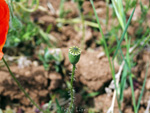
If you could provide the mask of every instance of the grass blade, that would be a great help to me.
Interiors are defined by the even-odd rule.
[[[117,0],[112,0],[112,3],[117,16],[120,24],[123,30],[124,30],[126,22],[126,19],[124,18],[126,18],[124,13],[122,0],[119,0],[115,1]]]
[[[96,11],[93,1],[94,0],[90,0],[92,7],[94,11],[94,15],[95,14],[98,25],[98,27],[102,36],[104,47],[105,53],[108,58],[111,71],[114,81],[115,81],[115,71],[113,70],[112,63],[111,62],[109,53],[106,41],[102,30],[101,25],[99,21],[98,15],[97,15]]]
[[[59,13],[60,11],[59,16],[61,18],[63,18],[64,14],[64,6],[65,0],[61,0],[60,4]]]
[[[144,91],[146,81],[148,72],[149,63],[148,62],[147,66],[144,80],[142,88],[141,93],[138,100],[137,107],[137,112],[138,110],[140,105],[140,101],[141,101]]]
[[[121,80],[120,84],[121,82],[120,87],[120,98],[119,99],[121,103],[123,100],[123,96],[124,96],[123,92],[125,88],[126,83],[127,71],[127,65],[125,65],[122,76]]]
[[[106,42],[104,35],[102,30],[101,25],[99,21],[99,18],[96,12],[95,6],[94,5],[93,0],[90,0],[90,1],[92,5],[93,11],[94,9],[94,14],[95,14],[98,25],[99,30],[102,36],[104,45],[105,52],[108,58],[109,54]]]
[[[117,48],[113,57],[113,60],[117,54],[122,42],[127,31],[129,25],[133,16],[135,9],[136,8],[134,8],[131,15],[130,16],[127,23],[125,27],[125,29],[118,44],[117,47]]]
[[[131,70],[127,61],[122,51],[121,47],[119,47],[120,52],[124,62],[125,62],[126,65],[128,70],[129,70],[130,73],[131,71]],[[117,44],[119,44],[119,40],[117,36],[116,35]]]
[[[135,98],[134,89],[132,76],[130,73],[129,77],[129,81],[131,89],[132,95],[132,99],[134,110],[135,113],[137,113],[137,110]]]
[[[60,105],[59,104],[58,100],[56,99],[58,98],[55,99],[56,103],[57,113],[64,113]]]

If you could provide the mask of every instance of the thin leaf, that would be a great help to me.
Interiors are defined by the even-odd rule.
[[[133,16],[135,9],[136,8],[134,8],[131,15],[130,16],[127,23],[125,27],[125,29],[122,35],[118,45],[117,44],[117,48],[113,57],[113,60],[117,54],[122,42],[127,31],[129,25]]]
[[[142,98],[144,91],[146,81],[147,77],[148,70],[149,64],[148,62],[147,66],[145,76],[142,88],[141,93],[138,100],[137,107],[137,111],[138,111],[140,104],[140,102]]]
[[[106,42],[103,31],[102,30],[101,25],[99,21],[99,18],[96,12],[95,6],[94,5],[93,0],[90,0],[91,3],[94,11],[94,15],[95,14],[98,25],[99,30],[102,36],[104,45],[105,52],[107,56],[108,57],[109,57],[109,53]]]
[[[131,72],[131,70],[127,61],[121,49],[121,47],[119,47],[120,52],[124,62],[125,62],[126,65],[129,72]],[[119,40],[117,36],[116,35],[117,44],[119,44]]]
[[[63,18],[64,14],[64,6],[65,0],[61,0],[60,4],[59,13],[60,11],[59,16],[61,18]]]
[[[99,30],[102,36],[104,47],[105,53],[108,58],[109,63],[111,71],[113,78],[113,79],[115,83],[116,86],[115,74],[115,70],[114,70],[111,62],[109,53],[106,41],[102,30],[101,25],[99,21],[98,14],[97,16],[96,10],[94,5],[93,0],[90,0],[92,7],[94,11],[94,15],[95,14],[98,25]],[[101,41],[101,40],[100,39],[100,41]]]
[[[54,101],[56,101],[57,113],[64,113],[60,105],[59,104],[58,99],[57,101],[57,97],[56,100]]]
[[[121,80],[120,89],[120,99],[121,103],[123,100],[123,96],[124,96],[123,92],[125,88],[126,81],[127,73],[127,66],[125,65],[122,76]]]
[[[133,83],[132,74],[130,74],[129,77],[129,81],[131,89],[132,95],[132,99],[134,110],[135,113],[137,113],[136,100],[135,99],[134,88]]]

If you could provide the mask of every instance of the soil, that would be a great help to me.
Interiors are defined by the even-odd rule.
[[[32,21],[37,20],[37,22],[45,31],[49,24],[53,26],[50,33],[57,41],[57,47],[61,48],[63,55],[64,59],[62,63],[64,67],[62,72],[56,72],[53,68],[47,72],[44,68],[40,63],[38,65],[34,65],[33,61],[30,65],[23,68],[19,68],[15,63],[10,66],[11,69],[21,84],[33,99],[41,106],[47,103],[51,99],[52,99],[51,95],[58,89],[67,89],[66,83],[70,78],[70,73],[73,66],[69,63],[68,54],[68,48],[73,45],[81,47],[82,31],[76,27],[81,28],[81,24],[72,25],[66,24],[59,29],[58,24],[56,20],[59,16],[59,8],[60,0],[40,0],[40,5],[46,9],[44,10],[38,10],[31,15]],[[93,30],[93,28],[85,25],[85,44],[82,50],[82,54],[76,70],[75,80],[76,98],[77,98],[75,102],[77,107],[84,106],[87,108],[91,107],[95,109],[95,111],[101,111],[97,113],[106,113],[111,104],[113,93],[106,93],[105,88],[108,87],[111,82],[112,78],[108,60],[105,55],[99,56],[103,51],[102,47],[98,47],[95,42],[95,40],[98,40],[101,35],[98,31]],[[6,68],[2,67],[0,70],[0,108],[5,109],[9,107],[16,109],[25,111],[25,113],[35,113],[36,108],[35,108],[20,90],[14,81],[9,73]],[[138,64],[131,70],[134,74],[135,78],[134,83],[135,93],[136,101],[140,94],[146,71],[146,66],[150,59],[150,52],[149,48],[143,50],[135,56],[134,61]],[[108,33],[106,29],[111,30],[111,25],[118,24],[117,20],[113,20],[111,19],[113,15],[112,8],[110,8],[109,17],[108,27],[107,29],[103,21],[106,20],[106,5],[104,0],[95,0],[94,4],[99,17],[101,17],[102,28],[105,34]],[[150,66],[148,69],[148,75],[145,88],[144,94],[140,104],[141,104],[139,113],[143,113],[146,109],[147,103],[150,98]],[[133,113],[133,110],[131,96],[131,90],[128,85],[124,92],[124,98],[122,106],[123,113]],[[75,4],[70,1],[65,3],[64,11],[69,11],[65,18],[69,19],[78,17],[79,13]],[[132,37],[138,24],[133,24],[141,14],[139,5],[137,9],[134,15],[135,15],[131,23],[134,25],[129,27],[129,33]],[[83,14],[86,14],[90,12],[93,14],[93,10],[89,1],[85,1],[83,5],[84,9]],[[85,94],[93,92],[99,92],[98,96],[90,97],[87,102],[82,95],[82,90],[87,89]],[[54,12],[48,8],[47,3],[50,2],[54,8]],[[115,102],[114,112],[119,113],[118,110],[117,102]],[[59,101],[63,101],[65,104],[69,102],[63,99],[56,95]],[[116,73],[119,68],[116,62],[115,67]],[[129,15],[131,14],[130,10],[127,14]],[[150,14],[148,13],[148,19]]]

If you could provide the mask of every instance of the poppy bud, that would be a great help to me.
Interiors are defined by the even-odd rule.
[[[76,46],[72,46],[74,47],[70,47],[69,50],[69,61],[72,62],[70,63],[74,65],[79,61],[81,52],[80,48]]]

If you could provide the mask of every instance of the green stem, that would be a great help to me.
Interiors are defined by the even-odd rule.
[[[71,112],[73,109],[74,104],[73,106],[74,98],[74,93],[73,84],[75,72],[75,64],[73,64],[73,66],[71,78],[71,86],[70,90],[71,96],[71,102],[69,107],[69,111],[67,112],[71,113]]]
[[[110,67],[112,74],[113,78],[115,78],[115,73],[113,69],[110,57],[107,45],[104,35],[103,31],[102,30],[101,24],[100,24],[98,16],[96,12],[96,10],[94,6],[93,0],[90,0],[90,1],[92,5],[92,7],[94,11],[98,25],[99,30],[102,36],[104,47],[105,53],[108,58]]]
[[[84,45],[85,41],[84,43],[85,33],[85,21],[84,16],[82,10],[82,5],[81,7],[79,1],[78,4],[79,13],[82,25],[82,33],[81,46],[80,48],[83,49]]]
[[[35,8],[32,8],[30,9],[24,6],[23,3],[19,2],[15,2],[16,4],[17,5],[25,11],[28,12],[32,13],[33,12],[37,10],[39,5],[39,0],[36,0],[36,4]]]
[[[12,0],[9,0],[8,5],[9,5],[10,15],[13,19],[14,16],[13,11],[13,5]]]
[[[126,47],[127,51],[126,56],[128,65],[130,70],[127,70],[131,73],[131,70],[130,57],[129,53],[130,54],[129,52],[131,39],[128,39],[128,35],[127,34],[125,35]],[[131,74],[129,75],[129,80],[131,88],[132,94],[132,99],[134,110],[135,113],[137,113],[137,110],[135,97],[134,92],[133,80]]]
[[[131,74],[129,76],[129,80],[131,88],[132,94],[132,99],[134,110],[135,113],[137,113],[136,103],[135,98],[134,91],[133,80]]]
[[[57,17],[56,22],[59,22],[65,24],[78,24],[82,23],[81,19],[80,18],[70,19],[58,18]],[[98,27],[97,23],[92,22],[84,20],[84,25],[90,26],[95,28],[99,28]]]
[[[109,15],[109,0],[106,0],[106,29],[108,29],[108,25]]]
[[[2,59],[6,66],[10,74],[14,80],[17,84],[20,89],[25,95],[32,103],[34,105],[41,111],[43,110],[32,100],[32,99],[22,86],[15,76],[10,69],[7,63],[4,58],[4,56]]]
[[[81,48],[82,50],[84,45],[85,41],[84,43],[85,33],[85,23],[84,16],[80,10],[80,14],[82,22],[82,35],[81,44]]]
[[[64,8],[64,6],[65,0],[61,0],[59,11],[60,12],[59,15],[60,18],[63,18]]]

